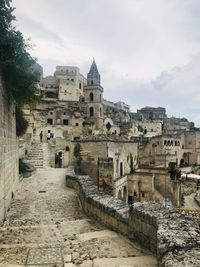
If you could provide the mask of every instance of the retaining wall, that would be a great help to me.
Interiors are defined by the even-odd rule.
[[[66,184],[77,191],[84,211],[87,215],[99,221],[111,229],[127,236],[144,247],[150,250],[153,254],[157,256],[159,262],[159,266],[164,267],[179,267],[188,266],[186,267],[200,266],[200,231],[194,223],[191,217],[182,215],[180,212],[166,209],[159,204],[141,203],[135,203],[134,205],[130,206],[113,197],[97,191],[97,187],[93,183],[92,179],[88,176],[76,176],[72,169],[66,177]]]
[[[19,180],[18,169],[18,145],[16,136],[15,109],[15,105],[9,101],[5,90],[4,89],[1,77],[0,75],[0,224],[4,218],[13,196]]]

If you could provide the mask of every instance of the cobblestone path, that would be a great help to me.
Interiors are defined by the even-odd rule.
[[[68,267],[76,266],[89,267],[123,266],[136,267],[152,267],[157,266],[155,258],[134,245],[127,239],[118,234],[107,229],[84,215],[80,206],[76,192],[70,189],[65,186],[65,174],[67,170],[61,169],[46,168],[39,170],[31,178],[26,178],[22,181],[9,210],[5,221],[0,228],[0,267],[17,267],[21,266],[38,267],[59,267],[63,266]]]

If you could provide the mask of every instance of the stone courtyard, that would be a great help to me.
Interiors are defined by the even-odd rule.
[[[79,200],[75,192],[65,186],[65,179],[66,169],[43,168],[38,170],[30,177],[22,180],[12,202],[4,222],[0,229],[0,267],[40,266],[59,267],[63,266],[68,267],[77,266],[88,267],[113,266],[152,267],[157,266],[156,259],[146,251],[137,246],[121,235],[107,229],[103,226],[85,216],[80,205]]]

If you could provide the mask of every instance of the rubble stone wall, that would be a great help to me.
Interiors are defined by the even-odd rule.
[[[1,75],[0,78],[0,223],[2,222],[5,216],[7,210],[14,194],[15,189],[17,184],[19,180],[18,169],[18,147],[16,135],[15,112],[15,106],[9,102],[2,84]]]
[[[115,231],[123,233],[124,235],[128,235],[128,215],[129,209],[128,205],[124,203],[120,200],[105,194],[101,192],[97,192],[97,188],[94,184],[93,180],[88,176],[77,176],[73,175],[66,175],[66,180],[67,186],[74,188],[78,192],[79,196],[83,209],[87,215],[92,217],[98,221],[99,221],[111,229]]]
[[[123,202],[113,197],[97,191],[97,187],[93,183],[92,179],[88,176],[75,176],[72,169],[72,172],[66,176],[66,185],[73,188],[78,192],[83,209],[87,215],[96,219],[111,229],[121,233],[127,236],[144,247],[150,250],[153,254],[157,256],[160,267],[165,267],[200,266],[200,230],[194,223],[191,217],[182,215],[180,211],[174,210],[168,210],[158,204],[142,203],[136,203],[129,208],[129,206]]]

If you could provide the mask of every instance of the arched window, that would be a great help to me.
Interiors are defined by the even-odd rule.
[[[111,125],[109,121],[106,125],[107,130],[109,131],[110,130],[112,126]]]
[[[91,80],[91,85],[93,85],[93,80]]]
[[[92,107],[89,108],[90,117],[93,117],[94,115],[94,108]]]
[[[94,100],[94,96],[93,93],[90,93],[90,101],[93,101]]]

